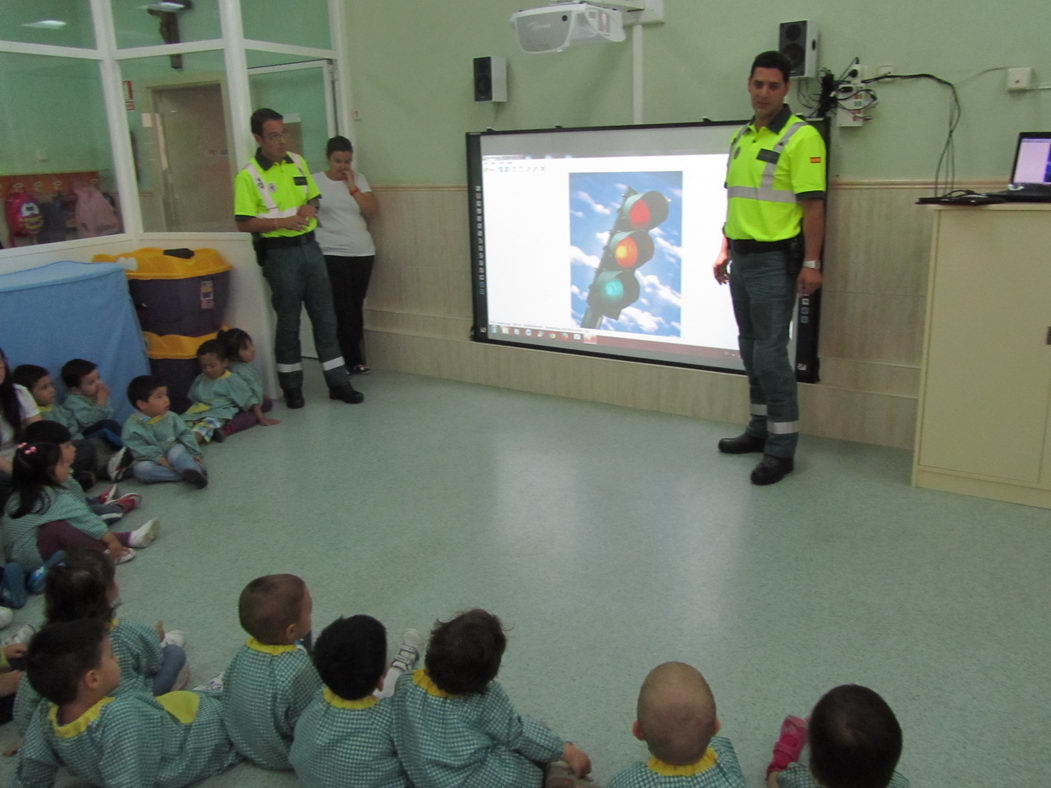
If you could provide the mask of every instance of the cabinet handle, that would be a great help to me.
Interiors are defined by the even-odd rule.
[[[1048,329],[1047,333],[1046,344],[1051,345],[1051,326],[1049,326]]]

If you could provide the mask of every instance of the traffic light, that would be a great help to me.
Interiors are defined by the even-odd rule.
[[[655,251],[653,239],[649,232],[668,218],[668,199],[658,191],[639,193],[629,187],[625,194],[588,294],[588,307],[581,322],[583,328],[598,328],[604,316],[618,320],[621,310],[639,299],[640,285],[635,270],[652,258]]]

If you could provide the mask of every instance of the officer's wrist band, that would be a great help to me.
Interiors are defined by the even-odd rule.
[[[819,260],[814,259],[812,260],[803,260],[802,267],[816,270],[821,271],[821,265]]]

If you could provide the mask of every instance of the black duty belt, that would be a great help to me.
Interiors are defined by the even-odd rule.
[[[314,241],[314,231],[296,236],[261,237],[262,246],[267,249],[292,247],[304,245]]]
[[[748,253],[759,253],[773,251],[786,250],[790,249],[796,238],[791,238],[782,240],[769,242],[746,239],[729,239],[730,248],[731,252]]]

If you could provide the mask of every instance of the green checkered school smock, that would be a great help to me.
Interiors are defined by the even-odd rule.
[[[159,635],[153,628],[145,624],[113,618],[109,633],[114,654],[121,668],[121,683],[112,695],[117,696],[130,692],[140,691],[153,695],[153,676],[160,668],[162,656]],[[24,735],[37,706],[44,700],[30,685],[27,676],[23,675],[19,683],[13,710],[13,719],[18,732]]]
[[[808,766],[794,761],[783,771],[778,774],[777,781],[779,788],[821,788],[811,774]],[[910,783],[907,778],[895,772],[887,788],[909,788]]]
[[[343,699],[325,686],[302,714],[295,728],[295,737],[290,750],[289,759],[299,781],[309,788],[407,788],[411,785],[396,754],[393,733],[394,720],[391,701],[371,696],[355,700]]]
[[[240,754],[264,768],[283,770],[291,769],[288,754],[297,720],[323,685],[309,656],[304,650],[292,645],[266,645],[251,637],[234,658],[224,675],[223,703],[225,723],[231,739]]]
[[[539,788],[544,780],[541,766],[562,757],[565,742],[541,724],[517,713],[505,692],[497,682],[491,682],[483,694],[451,695],[438,688],[422,668],[399,678],[393,699],[396,748],[409,778],[417,788],[494,788],[506,786],[517,788]]]
[[[239,760],[223,729],[220,700],[191,692],[174,692],[154,698],[141,692],[102,699],[74,721],[64,725],[58,724],[58,707],[49,703],[41,704],[35,712],[19,753],[17,784],[29,788],[52,786],[59,768],[64,766],[77,777],[99,785],[133,788],[152,786],[171,788],[188,785],[221,772]]]
[[[704,755],[696,763],[684,765],[670,765],[653,756],[646,763],[638,763],[618,773],[610,782],[608,788],[743,788],[745,782],[732,743],[726,737],[713,737]]]

